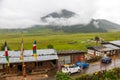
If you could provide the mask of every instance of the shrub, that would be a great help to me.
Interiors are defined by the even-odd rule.
[[[92,80],[99,80],[99,77],[97,75],[93,75],[92,78]]]
[[[60,71],[59,73],[58,71],[55,77],[55,80],[74,80],[70,77],[71,76],[66,73],[64,73]]]
[[[91,80],[91,75],[87,74],[82,74],[81,76],[75,79],[76,80]]]
[[[50,44],[48,45],[47,46],[48,49],[53,49],[54,47],[54,46]]]
[[[103,74],[103,78],[101,79],[106,80],[104,79],[112,80],[116,80],[116,77],[112,71],[107,71]]]

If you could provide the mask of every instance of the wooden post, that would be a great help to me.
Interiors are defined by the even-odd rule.
[[[22,36],[22,43],[21,50],[22,62],[22,70],[23,76],[23,80],[26,80],[26,68],[24,62],[24,46],[23,37],[23,33]]]
[[[100,69],[102,72],[102,62],[100,60]]]
[[[38,69],[38,65],[37,58],[36,56],[36,69]]]
[[[22,62],[22,68],[23,80],[27,80],[26,75],[26,65],[25,65],[23,56],[25,55],[22,55],[22,59],[23,58]]]
[[[113,57],[114,63],[114,67],[116,67],[116,57],[115,53]]]
[[[26,75],[26,67],[27,66],[23,65],[23,79],[26,80],[27,80]]]
[[[24,76],[24,68],[25,64],[24,66],[24,61],[22,61],[22,72]]]
[[[8,74],[9,74],[11,70],[10,71],[10,66],[8,66],[8,71],[9,69]]]

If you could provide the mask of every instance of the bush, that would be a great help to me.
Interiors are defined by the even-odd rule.
[[[109,80],[116,80],[114,75],[115,74],[111,73],[111,71],[107,71],[103,74],[102,79],[104,80],[108,79]]]
[[[57,72],[56,77],[55,75],[55,80],[74,80],[70,77],[71,76],[66,73],[61,72]]]
[[[47,46],[48,49],[53,49],[54,47],[54,46],[50,44],[48,45]]]
[[[76,80],[120,80],[120,68],[115,68],[107,71],[105,70],[97,72],[96,72],[90,75],[88,74],[81,75],[81,76],[75,79]]]
[[[93,75],[92,78],[92,80],[99,80],[99,77],[95,75]]]
[[[91,76],[88,74],[82,74],[81,77],[76,78],[75,80],[91,80]]]

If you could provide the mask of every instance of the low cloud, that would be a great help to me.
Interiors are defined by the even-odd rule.
[[[69,25],[67,26],[71,25],[82,24],[88,24],[91,20],[91,18],[86,17],[85,19],[85,16],[76,15],[70,18],[56,18],[50,17],[46,18],[46,22],[43,23],[54,25],[61,25],[59,26],[65,25],[63,26]],[[41,22],[42,22],[42,21],[41,20]]]

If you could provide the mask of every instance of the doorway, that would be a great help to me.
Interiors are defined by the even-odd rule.
[[[21,72],[22,72],[22,65],[18,65],[18,71]]]

